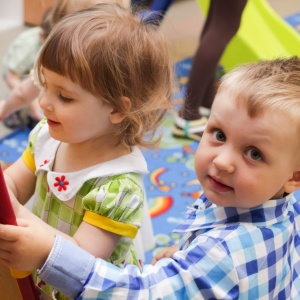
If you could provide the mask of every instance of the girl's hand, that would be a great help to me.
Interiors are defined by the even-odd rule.
[[[32,220],[22,219],[17,219],[19,226],[6,225],[0,224],[0,261],[4,264],[15,269],[26,271],[34,270],[42,267],[44,264],[53,246],[55,238],[50,232],[38,223]]]
[[[177,251],[178,251],[178,244],[174,244],[174,245],[164,250],[157,255],[152,259],[151,264],[153,265],[158,261],[163,258],[172,258],[174,253]]]

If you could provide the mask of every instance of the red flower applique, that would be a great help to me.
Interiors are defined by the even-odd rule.
[[[50,160],[46,159],[48,160],[44,160],[44,162],[39,166],[41,167],[47,164]]]
[[[54,186],[59,188],[58,189],[59,192],[63,190],[67,190],[67,185],[69,185],[69,183],[66,179],[65,181],[65,177],[63,174],[61,177],[57,177],[55,178],[57,182],[54,183]]]

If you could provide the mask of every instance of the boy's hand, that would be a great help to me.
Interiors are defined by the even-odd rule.
[[[0,224],[0,261],[9,267],[20,270],[27,271],[34,270],[42,267],[44,264],[51,250],[54,243],[55,237],[42,226],[34,221],[25,219],[17,219],[19,226],[6,225]]]
[[[157,255],[152,259],[151,264],[153,265],[158,261],[163,258],[172,258],[173,254],[177,251],[178,251],[178,244],[174,244],[174,245],[164,250]]]

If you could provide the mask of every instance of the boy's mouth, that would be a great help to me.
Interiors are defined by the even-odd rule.
[[[218,179],[209,175],[208,176],[209,182],[212,189],[218,192],[225,192],[232,191],[233,189],[233,188],[225,184]]]

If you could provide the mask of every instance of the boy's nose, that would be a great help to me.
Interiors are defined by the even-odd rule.
[[[235,165],[233,157],[233,155],[232,155],[224,153],[218,155],[214,158],[213,163],[216,167],[218,169],[225,172],[229,173],[233,173],[235,170]]]

